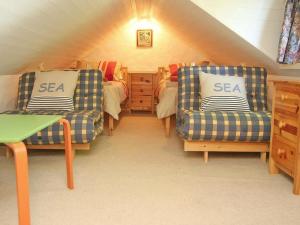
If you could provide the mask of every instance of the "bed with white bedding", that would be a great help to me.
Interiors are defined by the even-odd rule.
[[[178,83],[176,82],[171,81],[167,80],[162,80],[159,85],[158,96],[158,98],[159,102],[157,106],[157,115],[158,119],[162,119],[170,116],[176,114],[178,89]]]
[[[127,67],[122,66],[119,62],[115,61],[107,61],[103,60],[97,61],[92,61],[78,60],[77,62],[80,66],[80,68],[93,69],[98,69],[103,72],[104,80],[103,90],[104,94],[104,112],[108,114],[109,122],[108,120],[109,128],[109,135],[111,135],[114,127],[114,119],[119,121],[119,115],[121,111],[121,104],[125,102],[125,101],[128,96],[128,89],[127,84],[128,74]]]
[[[162,79],[159,83],[156,95],[158,98],[158,102],[159,102],[156,109],[157,111],[157,115],[158,119],[165,119],[166,125],[165,123],[166,128],[166,132],[167,136],[169,136],[170,128],[170,117],[175,114],[176,114],[177,105],[178,87],[178,83],[173,81]]]
[[[110,115],[109,116],[109,132],[110,136],[112,134],[113,126],[113,119],[118,120],[119,120],[119,114],[121,111],[121,104],[127,99],[128,95],[128,88],[126,82],[122,80],[119,81],[110,81],[104,82],[103,93],[104,91],[104,112],[105,112]]]
[[[123,81],[107,81],[109,82],[104,82],[104,112],[108,113],[110,115],[115,119],[118,120],[119,118],[119,114],[121,111],[121,103],[125,101],[128,95],[128,91],[126,83]]]

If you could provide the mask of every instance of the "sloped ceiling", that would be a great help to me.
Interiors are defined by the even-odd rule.
[[[48,66],[57,68],[69,65],[73,60],[87,56],[92,52],[96,45],[100,43],[114,30],[126,23],[137,14],[143,14],[149,10],[149,14],[168,27],[172,34],[178,36],[188,42],[196,49],[207,54],[215,63],[237,65],[243,63],[249,65],[265,66],[274,73],[278,69],[276,63],[264,54],[189,0],[136,0],[136,13],[132,6],[132,0],[50,0],[46,1],[36,0],[28,0],[24,1],[12,0],[10,1],[0,1],[0,11],[1,15],[0,26],[0,57],[1,63],[0,74],[14,73],[34,68],[41,62],[45,62]]]
[[[207,12],[220,22],[235,32],[251,44],[253,45],[275,61],[277,59],[279,38],[281,32],[286,0],[253,0],[249,1],[233,0],[228,1],[224,0],[190,0],[194,3]]]
[[[131,15],[130,7],[128,7],[128,1],[111,0],[107,1],[97,0],[28,0],[24,1],[14,0],[9,1],[0,1],[0,13],[1,17],[0,22],[0,62],[1,60],[0,74],[11,73],[31,67],[31,65],[37,65],[41,62],[44,62],[51,66],[61,67],[68,64],[82,53],[89,49],[93,48],[93,43],[108,34],[110,30],[123,21],[127,21]]]
[[[237,34],[225,26],[209,14],[196,5],[191,1],[174,0],[169,2],[162,0],[156,0],[156,6],[154,14],[156,14],[158,18],[168,24],[173,28],[173,32],[179,34],[185,34],[186,40],[192,42],[209,55],[217,64],[237,65],[244,64],[248,65],[263,66],[267,67],[270,71],[274,72],[278,71],[278,67],[274,60],[273,60],[245,40]],[[172,2],[172,10],[169,10],[170,2]]]

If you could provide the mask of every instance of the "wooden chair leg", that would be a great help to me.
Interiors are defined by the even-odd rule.
[[[207,163],[208,161],[208,151],[204,151],[204,162]]]
[[[67,185],[69,189],[73,189],[74,188],[73,171],[73,155],[72,151],[71,134],[71,130],[70,125],[68,121],[64,119],[62,119],[61,118],[60,123],[63,124],[64,130],[64,136],[65,154],[66,163],[67,175]]]
[[[165,118],[165,128],[166,136],[169,137],[170,135],[170,117],[171,116]]]
[[[109,136],[113,136],[112,135],[114,127],[114,120],[112,116],[110,114],[109,116]]]
[[[264,162],[266,162],[267,158],[267,153],[265,152],[261,152],[260,155],[260,159]]]
[[[26,145],[25,147],[24,143],[20,142],[21,143],[9,144],[8,143],[9,148],[14,154],[16,173],[17,196],[18,205],[19,217],[19,224],[22,225],[30,225],[30,216],[29,197],[28,164],[28,159]]]

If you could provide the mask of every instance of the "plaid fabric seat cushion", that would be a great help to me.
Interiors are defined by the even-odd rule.
[[[179,69],[178,84],[178,107],[176,120],[176,127],[177,131],[185,140],[202,141],[206,140],[209,141],[213,140],[220,141],[247,141],[252,142],[269,141],[270,137],[271,121],[270,117],[271,115],[267,110],[267,88],[266,84],[267,78],[267,73],[265,69],[260,67],[224,66],[195,66],[193,67],[184,67]],[[234,76],[244,77],[250,112],[245,112],[205,111],[207,112],[200,111],[201,102],[200,77],[201,71],[215,75]]]
[[[187,110],[178,112],[177,117],[177,131],[185,140],[194,141],[241,141],[258,142],[269,141],[271,126],[271,114],[268,112],[231,112],[219,111],[215,112],[207,111],[190,111]]]
[[[267,88],[266,84],[267,80],[267,73],[265,69],[260,67],[224,66],[195,66],[193,67],[183,67],[179,69],[178,84],[178,109],[191,110],[199,110],[201,104],[200,87],[200,75],[201,71],[215,75],[234,76],[244,77],[247,94],[247,98],[249,105],[251,111],[267,111]]]
[[[101,113],[98,111],[88,110],[90,111],[75,111],[71,112],[63,111],[17,111],[8,111],[4,113],[11,114],[28,114],[35,115],[33,114],[44,115],[61,115],[70,122],[71,128],[72,143],[77,144],[91,143],[99,133],[101,133],[103,129],[103,117],[101,117]],[[42,130],[24,141],[28,144],[60,144],[64,143],[63,126],[58,123],[56,123],[51,126]]]
[[[28,114],[63,115],[66,119],[70,121],[72,132],[72,142],[78,144],[89,143],[95,139],[96,135],[100,134],[103,130],[103,85],[102,72],[98,70],[80,70],[76,87],[73,98],[75,110],[71,112],[61,111],[36,111],[32,112],[26,111],[27,105],[31,97],[35,79],[35,72],[26,73],[21,76],[19,82],[19,89],[17,107],[17,111],[10,111],[4,113],[17,114]],[[58,123],[34,135],[25,141],[29,144],[56,144],[63,143],[63,128]]]

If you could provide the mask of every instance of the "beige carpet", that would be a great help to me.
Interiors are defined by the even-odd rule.
[[[292,181],[282,174],[273,176],[268,175],[267,165],[261,162],[257,154],[211,154],[209,163],[205,166],[201,153],[183,153],[181,140],[173,132],[171,138],[165,138],[163,131],[162,123],[153,117],[133,116],[123,116],[112,138],[104,135],[97,138],[91,151],[78,153],[75,159],[75,190],[71,191],[66,188],[65,181],[65,166],[62,152],[30,152],[30,193],[32,225],[202,225],[261,225],[291,225],[300,224],[300,198],[292,194]],[[17,224],[17,217],[14,164],[11,159],[7,160],[2,150],[0,158],[0,225],[12,225]]]

